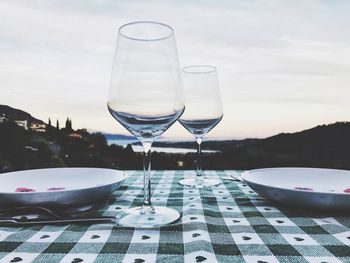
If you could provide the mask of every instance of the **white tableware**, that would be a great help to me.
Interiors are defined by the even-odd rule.
[[[4,206],[14,205],[57,206],[66,206],[89,203],[106,197],[119,187],[127,177],[125,173],[117,170],[97,168],[49,168],[47,169],[25,170],[0,174],[0,204]]]
[[[316,168],[266,168],[247,171],[242,174],[242,179],[254,190],[261,195],[272,200],[282,203],[305,207],[321,209],[350,209],[350,171],[343,170]]]

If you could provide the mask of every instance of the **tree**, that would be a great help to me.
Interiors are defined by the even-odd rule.
[[[67,117],[65,124],[65,128],[67,129],[71,129],[69,127],[69,118]]]
[[[51,120],[49,117],[48,121],[48,125],[46,125],[46,133],[50,139],[52,136],[52,127]]]
[[[65,128],[70,131],[72,130],[72,124],[71,119],[67,117],[65,125]]]
[[[56,131],[59,132],[60,128],[59,124],[59,120],[57,118],[56,125]]]

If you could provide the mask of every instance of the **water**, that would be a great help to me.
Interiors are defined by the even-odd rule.
[[[161,135],[180,117],[184,110],[182,109],[173,113],[174,114],[159,116],[152,116],[136,115],[123,112],[114,111],[113,109],[109,108],[109,110],[113,117],[121,124],[131,133],[136,137],[140,139],[145,139],[149,138],[152,139],[157,137]]]
[[[152,147],[152,152],[167,153],[174,153],[181,154],[192,153],[196,153],[197,151],[196,149],[188,148],[181,148],[163,147]],[[143,147],[140,145],[132,145],[132,148],[134,152],[143,152]],[[216,153],[219,151],[215,150],[202,150],[203,153]]]
[[[222,117],[222,116],[218,118],[209,119],[189,120],[179,119],[179,121],[188,131],[194,135],[203,135],[207,133],[212,129],[221,121]]]
[[[188,148],[168,147],[152,147],[152,152],[169,153],[176,153],[180,154],[193,153],[197,152],[197,150],[193,148]],[[134,152],[143,152],[143,148],[142,146],[137,144],[132,144],[139,141],[137,139],[133,140],[118,140],[110,139],[112,140],[107,140],[108,145],[116,144],[125,148],[130,143]],[[207,153],[216,153],[219,151],[215,150],[202,150],[202,152]]]

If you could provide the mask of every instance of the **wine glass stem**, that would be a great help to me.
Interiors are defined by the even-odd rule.
[[[141,209],[140,213],[150,213],[154,212],[154,208],[152,207],[151,200],[151,151],[152,141],[142,141],[143,149],[143,165],[144,179],[143,177],[144,183],[144,197],[142,209]]]
[[[202,167],[201,150],[202,137],[196,137],[197,145],[198,146],[197,149],[197,179],[198,181],[202,180],[202,174],[203,176]]]

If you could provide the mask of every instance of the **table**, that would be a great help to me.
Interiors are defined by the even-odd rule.
[[[131,263],[166,262],[257,262],[261,263],[286,262],[350,262],[350,218],[345,216],[332,216],[328,214],[316,214],[306,209],[299,209],[275,206],[258,195],[244,183],[224,180],[217,187],[199,189],[178,185],[180,179],[194,176],[194,171],[156,171],[152,178],[153,204],[167,206],[177,209],[182,215],[182,219],[172,225],[158,229],[146,230],[119,227],[112,224],[80,225],[17,227],[0,227],[0,262],[70,262],[74,263],[101,262],[126,262]],[[132,171],[128,180],[114,194],[116,201],[98,212],[104,215],[116,215],[120,209],[142,204],[142,172]],[[235,171],[206,171],[207,177],[220,178],[229,175]]]

